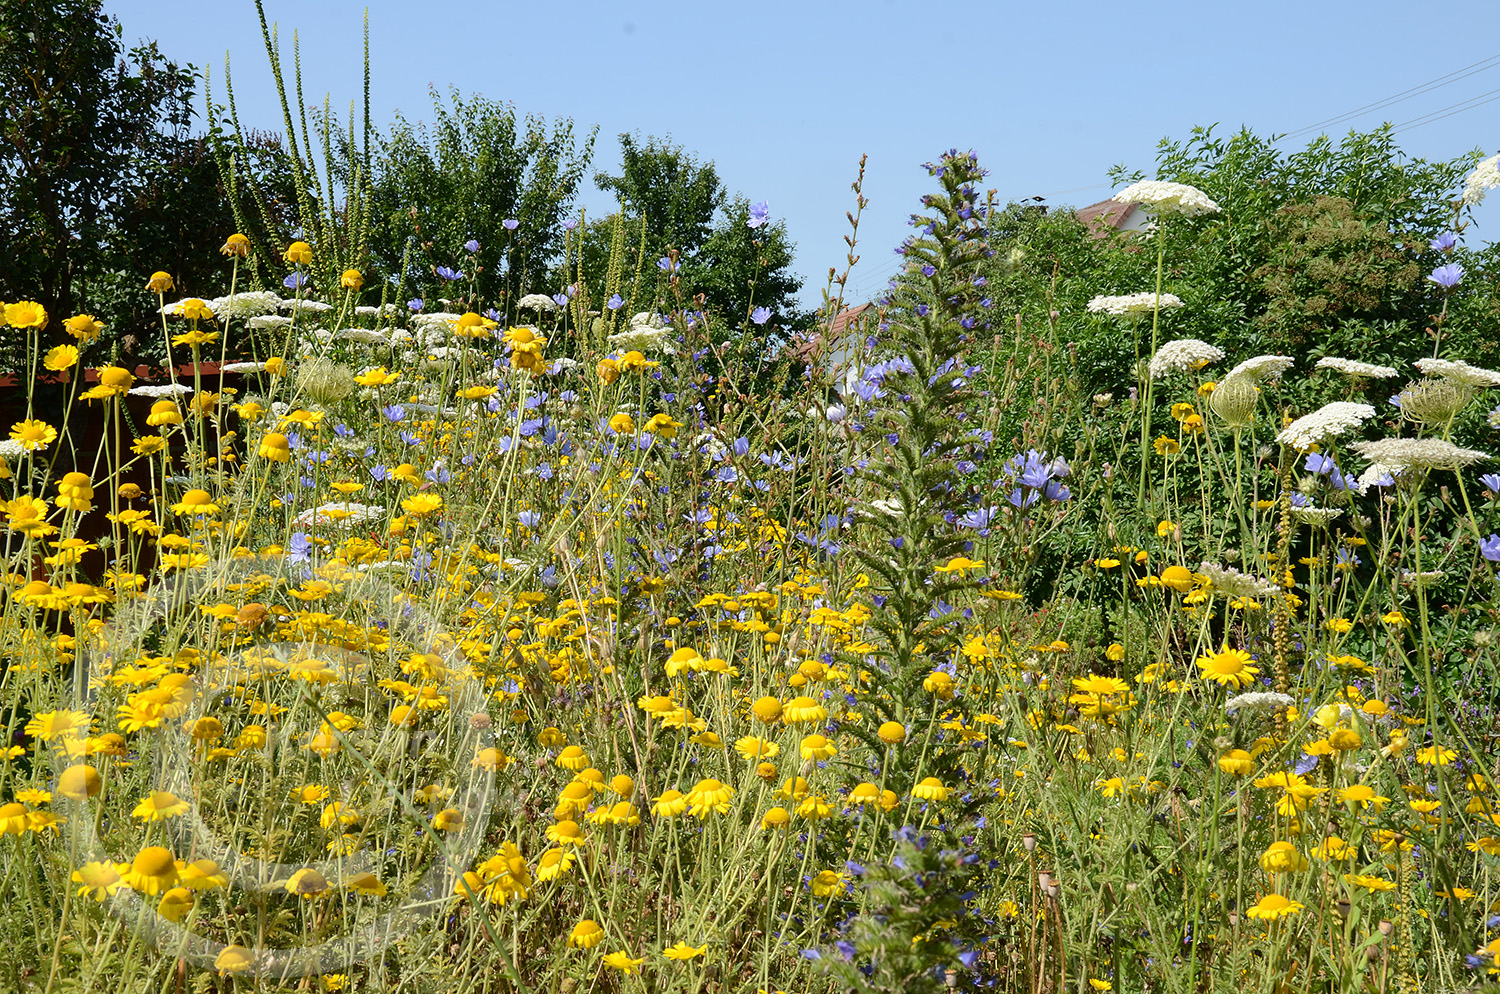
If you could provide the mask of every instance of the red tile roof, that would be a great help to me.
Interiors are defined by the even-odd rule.
[[[1117,231],[1133,212],[1142,206],[1137,203],[1122,203],[1109,199],[1075,210],[1075,215],[1089,230],[1093,237],[1102,237],[1111,230]]]
[[[825,327],[821,333],[816,333],[801,342],[794,343],[793,352],[798,361],[810,362],[825,340],[830,343],[837,343],[853,324],[866,317],[872,316],[876,306],[873,302],[845,308],[837,314]]]

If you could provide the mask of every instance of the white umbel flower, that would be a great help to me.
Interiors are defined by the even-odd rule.
[[[1364,458],[1383,465],[1388,471],[1401,468],[1430,469],[1455,469],[1491,458],[1481,451],[1462,448],[1444,440],[1432,438],[1417,439],[1407,438],[1387,438],[1373,441],[1354,443],[1351,447]]]
[[[274,313],[279,306],[280,296],[270,291],[247,291],[228,296],[223,296],[212,299],[209,303],[216,316],[223,318],[247,318]]]
[[[1113,201],[1123,203],[1138,203],[1154,213],[1192,216],[1215,213],[1220,210],[1219,206],[1204,193],[1191,185],[1166,181],[1146,180],[1133,184],[1111,197]]]
[[[667,354],[674,354],[674,350],[667,338],[670,330],[664,327],[657,328],[633,324],[627,328],[610,336],[608,341],[620,351],[636,350],[644,353],[659,352]]]
[[[1311,413],[1296,419],[1276,436],[1276,441],[1300,451],[1305,451],[1327,438],[1336,437],[1358,427],[1377,413],[1371,405],[1343,401],[1330,403]]]
[[[1353,489],[1362,495],[1366,494],[1371,487],[1385,481],[1384,485],[1389,485],[1401,471],[1401,467],[1388,465],[1376,461],[1364,470],[1354,484]]]
[[[413,329],[425,333],[434,341],[441,341],[446,338],[446,334],[451,327],[462,315],[444,311],[437,311],[428,313],[420,313],[413,316],[411,320]]]
[[[1352,377],[1383,379],[1393,378],[1399,375],[1399,371],[1394,368],[1337,357],[1325,357],[1318,360],[1315,368],[1328,368]]]
[[[279,301],[279,309],[284,312],[291,313],[300,311],[317,314],[334,310],[333,305],[321,301],[310,299],[297,300],[296,298],[286,298]]]
[[[1500,154],[1481,161],[1467,179],[1463,196],[1463,204],[1475,207],[1483,201],[1488,190],[1500,187]]]
[[[1262,382],[1273,379],[1293,366],[1295,361],[1292,357],[1277,355],[1260,355],[1244,361],[1232,369],[1226,378],[1241,376],[1249,377],[1256,382]]]
[[[557,311],[557,304],[552,298],[546,295],[537,293],[531,293],[520,298],[516,305],[518,309],[538,312],[549,313]]]
[[[1242,710],[1268,713],[1275,713],[1293,705],[1295,701],[1290,695],[1273,692],[1248,692],[1231,698],[1225,702],[1224,709],[1226,714],[1231,716]]]
[[[276,314],[267,314],[250,318],[246,323],[249,328],[257,330],[264,330],[284,328],[290,326],[293,322],[293,318]]]
[[[1321,508],[1313,506],[1291,507],[1291,514],[1299,521],[1310,524],[1325,524],[1342,514],[1342,508]]]
[[[1225,353],[1217,347],[1196,339],[1183,339],[1166,343],[1160,347],[1149,363],[1149,374],[1152,379],[1159,379],[1173,372],[1192,372],[1223,359]]]
[[[190,394],[194,392],[192,387],[182,383],[168,383],[137,386],[129,390],[129,395],[153,398],[165,398],[180,395]]]
[[[1182,307],[1182,300],[1171,293],[1162,293],[1159,298],[1152,291],[1126,295],[1100,295],[1090,300],[1087,307],[1090,312],[1131,319],[1138,319],[1148,316],[1159,306],[1162,310]]]
[[[1472,387],[1491,387],[1500,386],[1500,373],[1471,365],[1461,360],[1447,360],[1435,358],[1418,359],[1414,364],[1424,375],[1455,380]]]
[[[329,503],[304,511],[295,518],[293,524],[298,527],[308,527],[320,524],[330,524],[343,527],[357,526],[383,517],[387,511],[384,507],[344,501]]]
[[[1204,561],[1200,566],[1200,572],[1210,580],[1213,591],[1233,597],[1265,598],[1280,593],[1280,587],[1230,567],[1218,565]]]
[[[336,338],[368,345],[389,345],[389,339],[384,332],[369,329],[353,328],[346,328],[338,331]]]
[[[10,459],[24,456],[27,450],[19,442],[12,439],[7,438],[5,439],[0,439],[0,458]]]

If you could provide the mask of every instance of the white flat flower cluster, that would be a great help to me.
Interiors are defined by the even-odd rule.
[[[636,350],[645,353],[656,351],[669,355],[676,353],[668,337],[671,331],[661,316],[652,312],[639,312],[632,317],[628,327],[612,335],[608,339],[611,345],[622,351]]]
[[[359,316],[373,317],[394,316],[400,313],[400,308],[393,302],[388,302],[382,306],[368,305],[359,305],[354,308],[354,313]]]
[[[1358,427],[1377,413],[1371,405],[1342,401],[1337,401],[1325,405],[1316,411],[1296,419],[1276,436],[1276,441],[1304,452],[1325,439],[1338,436]]]
[[[183,306],[187,299],[193,298],[184,298],[184,299],[165,305],[158,310],[160,314],[170,317],[182,317]],[[211,301],[199,301],[215,311],[216,316],[218,313]]]
[[[1164,181],[1147,180],[1135,183],[1110,198],[1119,203],[1140,203],[1155,213],[1191,216],[1215,213],[1220,210],[1219,206],[1204,193],[1191,185]]]
[[[1273,692],[1249,692],[1232,697],[1225,702],[1224,709],[1226,714],[1232,715],[1241,710],[1271,713],[1279,711],[1291,706],[1295,703],[1294,698],[1285,694]]]
[[[1231,597],[1241,597],[1258,598],[1274,596],[1280,592],[1280,587],[1231,567],[1217,565],[1205,561],[1200,564],[1200,572],[1209,579],[1215,591]]]
[[[1463,196],[1463,204],[1471,206],[1478,205],[1483,201],[1488,190],[1500,187],[1500,154],[1481,161],[1467,179]]]
[[[252,329],[263,330],[283,328],[291,325],[294,321],[291,317],[275,314],[266,314],[250,318],[247,322],[247,326]]]
[[[1277,355],[1262,355],[1245,360],[1231,370],[1225,380],[1243,375],[1257,382],[1273,379],[1293,366],[1295,361],[1292,357]]]
[[[1447,360],[1435,358],[1418,359],[1414,364],[1424,375],[1454,380],[1475,387],[1491,387],[1500,386],[1500,373],[1471,365],[1461,360]]]
[[[194,392],[192,387],[184,383],[168,383],[166,384],[150,384],[133,387],[129,391],[129,395],[160,399],[177,395],[191,394]]]
[[[389,345],[389,338],[386,333],[377,330],[356,328],[346,328],[338,331],[336,338],[368,345]]]
[[[310,313],[323,313],[333,310],[333,305],[317,300],[306,298],[299,300],[295,298],[281,299],[278,306],[281,311],[287,313],[293,313],[299,311]]]
[[[411,322],[413,330],[422,333],[437,333],[437,340],[446,340],[446,334],[459,319],[462,315],[457,313],[442,311],[436,311],[427,313],[420,313],[413,316]]]
[[[280,305],[281,299],[276,293],[269,291],[247,291],[228,296],[217,297],[207,302],[217,316],[224,318],[249,318],[274,313]]]
[[[384,517],[386,511],[384,507],[344,501],[328,503],[304,511],[294,519],[293,524],[298,527],[306,527],[327,523],[347,527],[355,526]]]
[[[1166,343],[1160,347],[1150,361],[1148,369],[1151,379],[1159,379],[1173,372],[1192,372],[1223,359],[1225,354],[1221,349],[1197,339],[1183,339]]]
[[[1352,488],[1363,496],[1371,486],[1384,479],[1389,478],[1393,480],[1402,471],[1402,466],[1390,465],[1378,461],[1373,463],[1362,472]]]
[[[1135,319],[1150,315],[1158,307],[1158,299],[1156,294],[1150,291],[1126,295],[1100,295],[1090,300],[1087,307],[1090,312]],[[1183,306],[1181,299],[1171,293],[1162,293],[1159,299],[1159,307],[1164,310]]]
[[[1362,377],[1376,379],[1386,379],[1398,376],[1399,372],[1395,368],[1336,357],[1323,357],[1315,364],[1315,368],[1328,368],[1352,377]]]
[[[1343,513],[1341,508],[1322,508],[1310,506],[1292,507],[1291,514],[1299,521],[1309,524],[1324,524],[1336,518]]]
[[[520,298],[516,305],[518,309],[549,313],[557,311],[557,304],[552,298],[546,295],[537,293],[531,293]]]
[[[1394,468],[1439,469],[1454,469],[1491,458],[1484,452],[1462,448],[1442,439],[1385,438],[1373,441],[1355,443],[1350,447],[1365,458],[1381,464],[1389,471]]]
[[[240,373],[263,372],[267,367],[267,363],[261,362],[243,361],[245,362],[238,362],[228,363],[221,367],[222,371],[226,373]]]

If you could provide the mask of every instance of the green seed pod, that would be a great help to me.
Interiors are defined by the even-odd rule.
[[[1473,388],[1460,380],[1447,378],[1433,379],[1427,378],[1410,384],[1399,396],[1403,415],[1406,419],[1422,424],[1447,424],[1473,400]]]
[[[311,402],[325,406],[338,402],[353,392],[356,386],[353,373],[348,367],[324,359],[315,359],[302,365],[298,371],[297,391]]]
[[[1252,376],[1231,376],[1218,384],[1209,397],[1209,407],[1218,417],[1233,427],[1243,427],[1248,424],[1257,404],[1259,391]]]

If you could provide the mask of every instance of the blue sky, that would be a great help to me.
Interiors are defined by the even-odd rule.
[[[1151,174],[1157,141],[1216,123],[1222,133],[1247,125],[1260,134],[1295,132],[1470,67],[1461,78],[1327,126],[1332,136],[1389,122],[1404,126],[1396,138],[1408,155],[1443,160],[1476,148],[1493,155],[1500,146],[1500,16],[1493,0],[1449,0],[1439,21],[1408,2],[1261,2],[1251,5],[1192,2],[1004,4],[958,0],[940,6],[887,0],[636,5],[560,0],[546,4],[357,2],[264,0],[268,19],[278,23],[289,66],[292,30],[300,33],[305,97],[346,111],[362,89],[362,20],[368,6],[373,67],[372,119],[384,128],[398,110],[410,120],[431,120],[430,86],[512,102],[520,113],[573,118],[580,130],[599,125],[595,168],[614,169],[620,131],[665,135],[714,164],[730,191],[769,201],[773,215],[787,221],[807,304],[818,302],[829,266],[843,266],[851,183],[861,154],[868,153],[860,263],[850,281],[850,299],[874,297],[896,265],[892,249],[907,233],[906,220],[930,184],[920,165],[950,147],[976,148],[1002,201],[1044,194],[1050,203],[1083,205],[1109,196],[1107,169],[1118,162]],[[105,9],[122,22],[126,43],[155,38],[169,57],[210,68],[220,94],[226,53],[231,57],[238,107],[246,125],[282,130],[252,0],[105,0]],[[1497,191],[1465,238],[1470,245],[1494,239],[1500,220]],[[590,182],[580,203],[595,217],[613,206]]]

